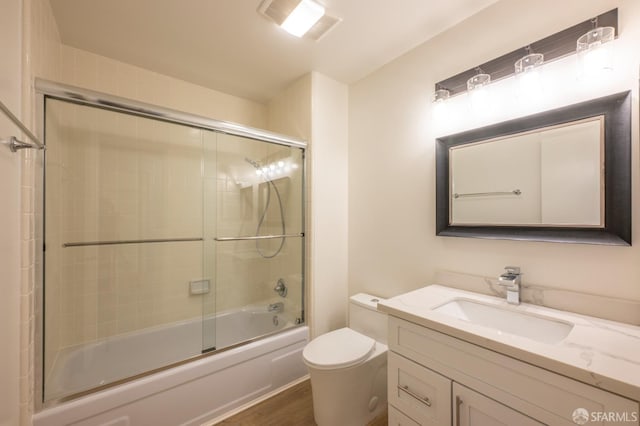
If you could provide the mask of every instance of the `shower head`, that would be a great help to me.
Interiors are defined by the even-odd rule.
[[[258,162],[247,157],[245,157],[245,161],[252,165],[252,166],[258,170],[261,170],[262,168],[262,167],[259,162]]]

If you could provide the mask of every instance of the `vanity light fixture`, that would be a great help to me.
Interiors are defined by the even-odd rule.
[[[544,55],[540,53],[529,53],[518,60],[514,65],[516,74],[527,73],[535,72],[544,62]]]
[[[492,109],[492,102],[488,92],[487,86],[491,83],[491,76],[478,67],[476,70],[477,74],[467,80],[467,90],[469,95],[470,107],[475,115],[483,115]]]
[[[610,47],[606,44],[615,39],[615,27],[596,27],[584,34],[578,38],[576,51],[578,54],[584,76],[593,76],[599,74],[602,70],[612,70],[612,53]],[[594,27],[598,21],[594,18]]]
[[[467,80],[467,90],[470,91],[481,89],[487,85],[491,82],[491,77],[489,74],[485,73],[479,68],[477,68],[478,74],[475,75]]]
[[[443,102],[449,98],[450,96],[450,91],[446,89],[442,88],[440,88],[435,91],[433,99],[434,104],[435,103],[439,103]]]
[[[514,66],[516,79],[518,84],[518,96],[525,102],[530,103],[539,100],[543,89],[541,79],[542,66],[544,62],[544,55],[541,53],[532,53],[531,47],[527,46],[526,50],[527,54],[515,62]]]
[[[297,37],[301,37],[307,33],[325,14],[325,8],[320,4],[312,0],[301,0],[281,25],[284,30]]]
[[[534,72],[529,75],[529,70],[537,71],[544,64],[577,53],[579,57],[584,56],[582,63],[586,74],[589,68],[599,68],[595,63],[604,64],[604,68],[611,68],[612,49],[608,46],[608,42],[614,39],[618,31],[618,9],[612,9],[593,18],[579,23],[563,30],[486,62],[482,63],[457,74],[435,83],[435,90],[445,87],[449,90],[451,97],[482,87],[490,82],[494,82],[520,74],[527,77],[521,80],[533,79]],[[478,69],[482,69],[481,73],[487,76],[478,75]],[[589,53],[581,55],[582,51]]]
[[[434,119],[440,121],[446,119],[448,115],[447,111],[449,109],[447,104],[445,101],[450,98],[451,92],[447,89],[440,86],[436,86],[433,98],[433,108],[432,110]]]

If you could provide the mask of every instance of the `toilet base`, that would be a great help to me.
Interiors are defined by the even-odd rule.
[[[374,354],[364,363],[352,367],[334,370],[325,370],[309,368],[310,371],[315,420],[318,426],[363,426],[384,412],[387,405],[387,346],[376,342],[376,348]]]

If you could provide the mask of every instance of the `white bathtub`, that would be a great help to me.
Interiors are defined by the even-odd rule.
[[[145,425],[198,425],[308,374],[302,360],[302,350],[308,339],[308,328],[304,326],[289,328],[292,323],[282,316],[269,313],[263,308],[247,308],[239,311],[221,314],[203,321],[195,320],[138,331],[81,347],[68,349],[60,353],[56,360],[47,384],[49,399],[71,394],[189,358],[201,352],[204,338],[205,346],[209,346],[216,330],[215,346],[222,349],[256,336],[287,329],[259,340],[70,401],[38,412],[34,417],[34,426],[68,425],[101,425],[108,426]]]

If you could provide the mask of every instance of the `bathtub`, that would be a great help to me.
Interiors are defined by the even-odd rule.
[[[264,305],[221,314],[202,320],[197,319],[129,333],[78,348],[67,348],[59,353],[47,381],[47,396],[54,399],[184,360],[200,353],[203,348],[203,337],[205,348],[212,346],[215,331],[215,345],[218,349],[232,346],[258,335],[267,335],[263,338],[217,353],[42,410],[34,415],[34,426],[68,425],[66,424],[115,426],[138,425],[198,425],[307,375],[302,359],[302,351],[308,339],[308,327],[295,325],[283,315],[267,312]]]

